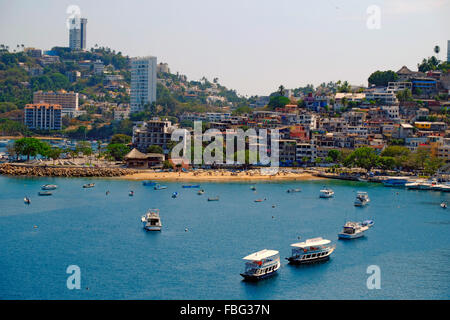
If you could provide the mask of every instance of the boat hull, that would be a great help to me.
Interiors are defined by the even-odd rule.
[[[361,232],[353,234],[340,233],[338,234],[338,238],[341,239],[346,240],[360,238],[364,236],[364,232]]]
[[[277,272],[279,268],[275,270],[270,272],[263,275],[251,275],[243,273],[239,274],[245,279],[242,280],[252,282],[261,280],[274,276]]]
[[[293,257],[285,258],[290,262],[288,263],[298,265],[303,264],[310,264],[323,261],[326,261],[330,259],[330,256],[334,250],[334,248],[330,250],[329,250],[326,255],[319,257],[312,258],[308,259],[301,259],[301,257]]]

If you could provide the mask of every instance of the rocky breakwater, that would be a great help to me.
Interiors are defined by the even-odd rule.
[[[0,175],[25,176],[40,176],[63,177],[113,177],[133,174],[138,172],[137,170],[122,168],[82,167],[64,167],[42,166],[19,165],[9,164],[0,164]]]

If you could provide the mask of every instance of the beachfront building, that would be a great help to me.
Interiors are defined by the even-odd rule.
[[[172,125],[171,121],[155,119],[143,122],[142,122],[133,127],[132,145],[142,152],[146,152],[149,146],[156,145],[162,147],[165,153],[169,152],[168,151],[168,145],[171,140],[171,133],[178,127]]]
[[[28,128],[32,129],[51,130],[62,130],[62,110],[61,106],[56,104],[39,103],[37,104],[27,104],[25,108],[24,107],[25,124]]]
[[[157,66],[157,58],[153,56],[133,58],[131,60],[131,91],[130,98],[131,112],[138,112],[143,110],[146,104],[150,104],[156,101],[156,96],[157,74],[156,70]]]
[[[149,168],[161,168],[163,164],[165,158],[164,154],[154,153],[143,153],[135,148],[129,152],[124,158],[127,167],[130,168],[148,169]]]
[[[78,97],[78,93],[72,92],[67,92],[62,90],[55,92],[51,91],[47,92],[40,91],[34,92],[33,97],[33,103],[36,104],[41,103],[45,103],[55,105],[60,105],[62,109],[62,115],[64,116],[66,115],[71,117],[76,116],[77,112],[79,109],[78,103],[79,101]]]
[[[314,162],[315,161],[317,156],[317,152],[316,147],[314,143],[298,142],[296,145],[296,161],[300,163],[310,162]]]

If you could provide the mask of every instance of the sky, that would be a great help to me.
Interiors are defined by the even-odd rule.
[[[450,38],[450,0],[167,0],[161,1],[141,0],[0,0],[0,43],[15,48],[17,44],[49,50],[53,46],[68,46],[67,10],[70,5],[78,5],[82,17],[87,18],[87,49],[96,45],[109,47],[131,57],[152,55],[157,57],[158,61],[168,63],[172,73],[185,74],[189,80],[198,80],[204,76],[211,80],[217,76],[220,83],[244,95],[268,95],[282,85],[287,88],[296,88],[311,83],[316,86],[323,82],[346,80],[355,85],[367,85],[367,79],[372,72],[378,70],[398,70],[404,65],[415,71],[421,59],[434,55],[433,48],[438,45],[442,48],[438,58],[445,60],[447,55],[447,42]]]

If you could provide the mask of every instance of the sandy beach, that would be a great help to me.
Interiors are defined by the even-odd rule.
[[[318,177],[308,172],[290,173],[292,172],[279,172],[278,174],[272,175],[261,174],[260,170],[250,170],[237,173],[233,173],[229,171],[200,170],[193,172],[165,172],[143,171],[135,174],[116,177],[113,179],[130,180],[145,180],[168,181],[222,181],[226,182],[235,181],[272,181],[319,180],[325,178]]]

